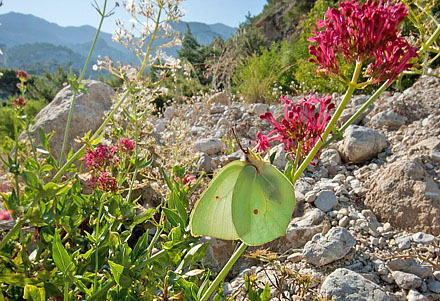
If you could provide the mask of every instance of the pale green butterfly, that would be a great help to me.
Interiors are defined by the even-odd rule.
[[[239,239],[249,245],[260,245],[273,240],[285,234],[295,206],[295,198],[293,185],[279,170],[248,149],[246,161],[236,161],[228,164],[216,175],[193,209],[190,218],[190,227],[192,235],[203,235],[228,240],[234,240]]]

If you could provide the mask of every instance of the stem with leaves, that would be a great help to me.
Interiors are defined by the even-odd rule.
[[[75,84],[71,83],[71,87],[73,91],[73,95],[67,119],[63,142],[59,162],[59,167],[61,167],[63,163],[68,139],[70,126],[72,117],[77,95],[79,91],[80,86],[83,79],[91,58],[97,40],[99,36],[104,19],[110,15],[105,13],[106,10],[107,0],[104,0],[103,10],[101,11],[98,6],[94,6],[97,11],[101,16],[99,24],[93,41],[90,49],[85,63],[82,71],[79,76]]]

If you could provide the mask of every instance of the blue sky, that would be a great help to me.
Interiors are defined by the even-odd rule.
[[[48,21],[56,23],[62,26],[78,26],[87,24],[96,27],[99,21],[98,15],[91,5],[91,0],[3,0],[3,6],[0,7],[0,15],[11,11],[28,14],[32,14]],[[210,24],[215,23],[223,23],[227,25],[237,27],[241,22],[245,21],[245,16],[250,12],[252,16],[260,13],[267,0],[184,0],[181,6],[185,12],[184,21],[196,21]],[[106,19],[102,30],[106,32],[111,32],[116,29],[115,22],[116,19],[128,20],[128,17],[121,6],[119,7],[112,18]],[[114,6],[115,0],[107,1],[112,8]],[[102,4],[104,0],[97,0],[98,4]]]

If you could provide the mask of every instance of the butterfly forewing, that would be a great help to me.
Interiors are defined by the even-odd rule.
[[[234,240],[239,238],[232,221],[231,207],[231,203],[233,191],[240,173],[247,164],[242,161],[235,161],[224,167],[214,178],[197,203],[191,214],[190,223],[191,231],[193,235],[204,235],[227,240]]]

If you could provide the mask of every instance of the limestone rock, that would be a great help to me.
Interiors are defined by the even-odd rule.
[[[400,288],[405,289],[413,289],[417,288],[421,286],[422,282],[421,278],[413,274],[403,272],[399,271],[394,271],[393,270],[392,275],[396,283]]]
[[[366,300],[364,301],[375,300],[391,300],[391,299],[380,286],[371,281],[366,279],[359,274],[350,270],[343,268],[339,268],[329,275],[324,281],[321,287],[320,292],[323,297],[329,298],[337,300],[355,301]]]
[[[324,237],[322,234],[316,234],[304,247],[303,253],[307,262],[319,267],[343,258],[351,249],[356,243],[355,239],[345,228],[335,227],[330,230]]]
[[[88,131],[95,132],[101,124],[106,112],[111,109],[112,103],[111,96],[115,93],[110,86],[101,82],[93,80],[87,80],[84,87],[88,94],[79,93],[76,98],[70,127],[66,153],[67,154],[72,147],[76,151],[81,145],[73,141],[77,137],[83,137]],[[52,154],[58,159],[61,152],[64,136],[65,128],[69,112],[73,97],[73,92],[68,85],[56,94],[54,99],[38,113],[36,117],[37,121],[31,130],[31,135],[39,144],[39,128],[43,129],[45,133],[55,132],[49,143]]]
[[[333,209],[337,204],[338,203],[337,198],[334,192],[330,190],[324,190],[320,192],[315,200],[314,203],[316,207],[325,212],[327,212]]]
[[[387,110],[378,113],[372,117],[368,124],[368,125],[372,125],[373,127],[382,128],[393,130],[395,130],[406,123],[407,119],[406,117],[398,114],[392,110]]]
[[[208,154],[208,155],[212,155],[216,154],[220,152],[224,149],[224,143],[221,139],[217,138],[201,138],[194,143],[193,147],[195,151],[202,152]]]
[[[360,126],[352,125],[344,132],[344,139],[340,150],[342,155],[345,160],[351,163],[361,163],[373,158],[377,156],[378,153],[383,151],[387,147],[388,143],[386,139],[382,133],[376,130]]]

